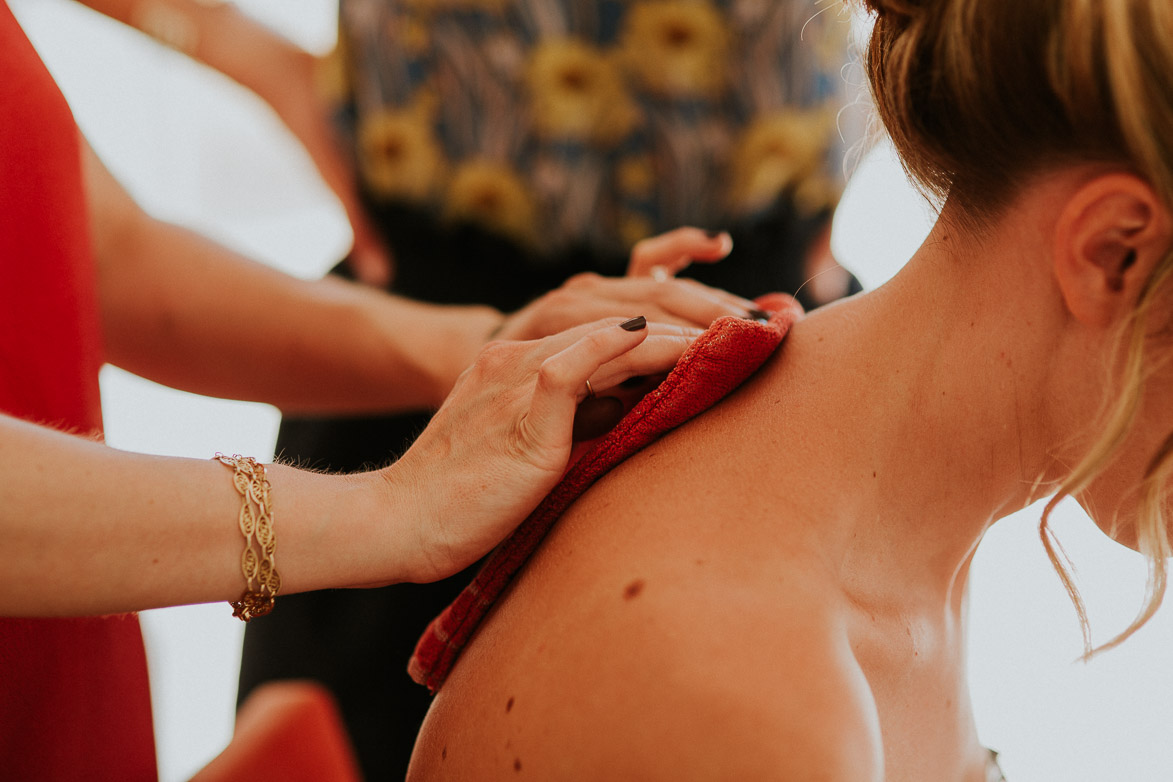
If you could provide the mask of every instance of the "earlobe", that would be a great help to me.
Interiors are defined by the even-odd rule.
[[[1070,197],[1061,212],[1055,227],[1054,262],[1056,278],[1068,309],[1075,319],[1089,326],[1106,327],[1116,322],[1135,304],[1144,283],[1155,266],[1169,250],[1173,221],[1150,185],[1134,175],[1117,173],[1098,177],[1080,186]]]

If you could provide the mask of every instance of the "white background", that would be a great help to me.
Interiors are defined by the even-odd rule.
[[[307,159],[269,111],[237,86],[126,29],[64,0],[9,0],[70,101],[80,125],[107,164],[148,211],[202,231],[261,260],[303,277],[322,274],[348,247],[349,233],[340,209],[316,177]],[[1075,615],[1043,552],[1036,533],[1038,507],[998,523],[980,547],[972,573],[970,676],[981,741],[999,750],[1010,782],[1168,782],[1173,776],[1173,621],[1167,608],[1127,644],[1086,664],[1076,661],[1082,648]],[[225,604],[145,612],[143,619],[150,663],[162,782],[182,781],[223,748],[230,737],[242,628]],[[217,450],[271,456],[278,423],[278,412],[265,406],[207,399],[159,387],[109,367],[102,376],[107,438],[115,448],[206,458]],[[860,166],[836,225],[836,253],[871,287],[884,282],[913,251],[928,228],[928,213],[882,148]],[[1078,569],[1096,640],[1105,640],[1128,624],[1143,595],[1144,561],[1101,536],[1077,507],[1061,510],[1055,526]],[[327,50],[334,40],[333,0],[242,0],[241,5],[313,51]]]

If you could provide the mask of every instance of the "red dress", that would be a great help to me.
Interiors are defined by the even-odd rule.
[[[78,131],[65,100],[4,2],[0,0],[0,413],[83,434],[101,434],[98,375],[103,353],[96,297],[96,279],[83,192]],[[0,778],[7,781],[110,780],[128,781],[157,779],[145,656],[137,616],[82,619],[0,619]],[[61,491],[68,491],[68,476],[62,475]]]

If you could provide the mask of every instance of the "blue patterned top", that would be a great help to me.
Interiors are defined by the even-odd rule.
[[[832,208],[842,188],[842,144],[836,121],[847,91],[843,75],[851,23],[834,0],[478,0],[340,0],[340,52],[347,76],[343,99],[353,120],[353,150],[365,188],[378,199],[421,207],[441,220],[479,224],[539,254],[552,254],[576,243],[623,255],[639,239],[684,223],[714,228],[765,211],[783,197],[801,214],[817,214]]]

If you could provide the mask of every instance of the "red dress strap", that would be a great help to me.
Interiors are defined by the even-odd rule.
[[[67,104],[5,2],[0,4],[0,413],[90,436],[102,433],[98,379],[103,357],[94,268],[82,176],[79,133]],[[78,619],[0,619],[0,777],[6,780],[155,780],[157,775],[145,655],[137,616]]]

